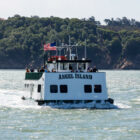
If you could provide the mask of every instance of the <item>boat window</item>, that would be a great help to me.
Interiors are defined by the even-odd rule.
[[[86,64],[84,63],[79,63],[78,66],[78,70],[85,70],[86,68]]]
[[[57,93],[58,91],[58,86],[56,85],[50,85],[50,92],[53,93]]]
[[[92,91],[92,85],[84,85],[84,89],[85,93],[91,93]]]
[[[39,83],[37,91],[40,92],[41,92],[41,85]]]
[[[97,93],[101,93],[102,92],[102,88],[101,85],[94,85],[94,92]]]
[[[68,70],[68,63],[60,63],[60,69],[63,70]]]
[[[67,85],[60,85],[60,92],[63,93],[67,93],[68,91]]]
[[[96,100],[96,103],[101,103],[101,100]]]
[[[53,63],[54,64],[47,64],[48,70],[51,71],[54,69],[56,70],[57,68],[57,64]]]
[[[69,70],[73,71],[76,70],[77,70],[77,64],[75,63],[70,63],[69,66]]]

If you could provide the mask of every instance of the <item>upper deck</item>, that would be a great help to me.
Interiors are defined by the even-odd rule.
[[[35,70],[37,72],[26,72],[25,79],[26,80],[38,80],[42,77],[43,73],[43,72],[56,73],[56,72],[59,73],[79,73],[83,72],[81,73],[96,72],[97,70],[96,68],[95,72],[92,68],[89,68],[89,63],[92,61],[88,60],[54,60],[52,61],[47,61],[46,66],[45,64],[45,68],[44,68],[39,71]]]
[[[56,60],[53,60],[49,59],[46,64],[46,67],[49,72],[55,72],[53,71],[58,72],[87,72],[89,69],[88,70],[89,64],[91,61],[91,60],[84,59],[80,60],[76,59],[66,60],[68,59],[62,59],[58,57]]]
[[[91,72],[94,70],[90,68],[90,66],[91,60],[88,60],[85,54],[85,58],[80,59],[78,58],[77,49],[76,50],[74,54],[73,48],[78,46],[76,45],[63,45],[59,47],[56,47],[56,54],[52,56],[50,52],[47,52],[48,59],[45,58],[45,52],[44,55],[44,66],[36,73],[26,73],[25,79],[28,80],[39,80],[42,76],[42,72],[59,72],[63,73],[67,72],[71,73],[69,72]],[[97,70],[95,67],[94,72],[98,71]]]

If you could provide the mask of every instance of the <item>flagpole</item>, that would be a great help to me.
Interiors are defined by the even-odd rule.
[[[45,53],[46,55],[45,51],[45,49],[43,54],[44,56],[43,55],[44,61],[43,59],[44,63],[44,69],[45,67]],[[44,47],[44,46],[43,45],[43,47]]]
[[[45,67],[45,50],[44,52],[44,69]]]
[[[43,47],[43,62],[45,68],[45,55],[44,44],[45,43],[41,42],[41,46]]]

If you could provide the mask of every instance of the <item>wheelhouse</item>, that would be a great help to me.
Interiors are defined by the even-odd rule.
[[[50,72],[87,72],[89,65],[89,63],[92,61],[88,60],[62,60],[58,59],[60,60],[47,61],[47,67]]]

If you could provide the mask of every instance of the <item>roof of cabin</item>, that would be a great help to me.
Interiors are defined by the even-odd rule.
[[[91,60],[56,60],[57,64],[58,62],[61,63],[84,63],[91,62]],[[53,63],[53,61],[48,61],[48,63]]]

